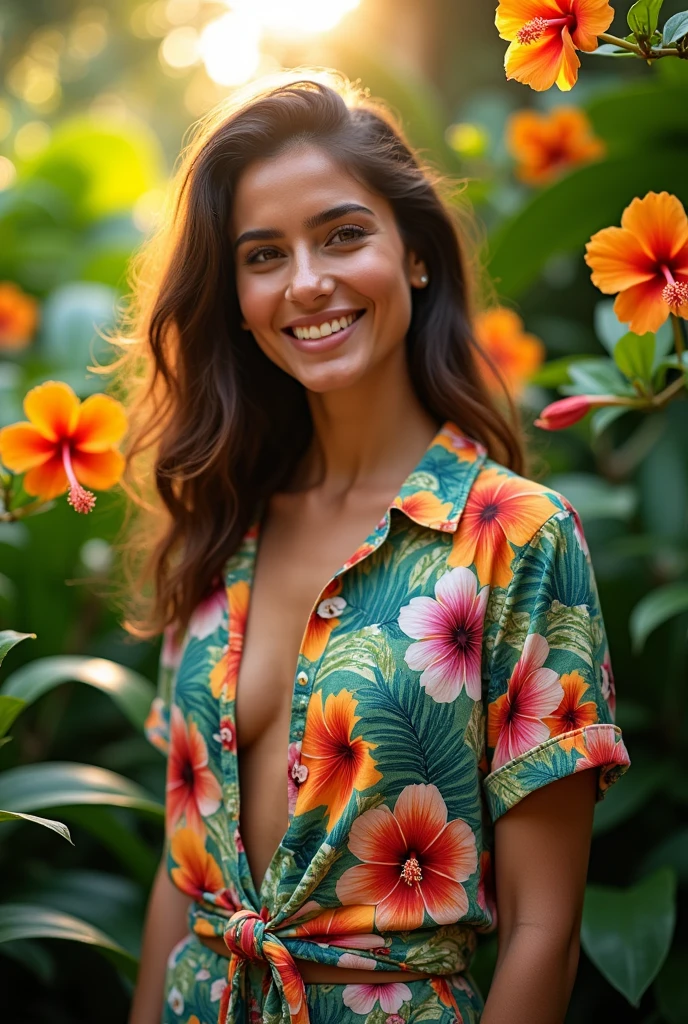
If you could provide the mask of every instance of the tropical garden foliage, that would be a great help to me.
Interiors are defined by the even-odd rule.
[[[492,298],[475,318],[489,382],[501,375],[518,403],[529,435],[534,474],[569,497],[582,515],[598,581],[617,686],[616,719],[623,729],[633,766],[597,808],[582,931],[583,954],[567,1020],[678,1024],[688,1020],[688,574],[688,325],[688,14],[666,0],[608,5],[605,0],[502,0],[484,21],[467,12],[465,32],[448,39],[454,4],[436,4],[434,34],[446,49],[445,69],[400,70],[398,55],[342,37],[328,49],[283,49],[278,59],[336,65],[393,104],[405,120],[411,139],[444,170],[467,180],[458,204],[471,203],[484,227],[482,260],[490,273]],[[0,157],[0,824],[0,977],[4,1013],[12,1022],[123,1021],[137,961],[143,910],[162,841],[164,766],[141,732],[156,677],[158,646],[130,641],[104,595],[119,569],[112,549],[125,511],[118,446],[127,424],[103,377],[86,368],[113,358],[105,336],[125,292],[127,260],[154,222],[164,181],[188,123],[215,97],[201,69],[161,71],[157,55],[169,37],[205,17],[202,4],[183,1],[86,7],[74,1],[47,15],[41,2],[27,2],[7,20],[7,98],[0,100],[0,129],[8,154]],[[487,68],[477,82],[447,71],[470,45]],[[494,937],[483,938],[475,965],[476,980],[486,992],[496,954]]]

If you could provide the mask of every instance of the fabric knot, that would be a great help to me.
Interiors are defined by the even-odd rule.
[[[230,951],[239,958],[246,960],[261,961],[266,959],[264,950],[265,918],[251,910],[243,909],[232,914],[227,924],[224,934],[224,941]]]

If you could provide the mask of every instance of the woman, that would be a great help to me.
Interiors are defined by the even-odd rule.
[[[131,551],[149,553],[131,595],[154,583],[153,606],[128,624],[142,636],[165,630],[158,694],[148,720],[148,735],[167,755],[167,844],[151,895],[131,1024],[266,1021],[399,1023],[421,1019],[509,1024],[562,1021],[574,979],[594,803],[630,764],[614,715],[613,680],[595,582],[578,515],[562,495],[526,478],[516,418],[505,419],[481,383],[470,322],[470,298],[458,227],[429,170],[418,162],[389,113],[335,74],[264,82],[202,125],[181,166],[174,207],[138,276],[139,312],[131,334],[138,341],[120,367],[125,385],[143,369],[140,391],[132,398],[131,464],[153,481],[167,513],[154,535],[147,520]],[[468,973],[477,935],[498,924],[499,956],[486,1004]]]

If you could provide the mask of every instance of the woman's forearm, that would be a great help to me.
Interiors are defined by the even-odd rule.
[[[577,970],[579,955],[579,943],[577,938],[568,944],[553,937],[550,931],[537,927],[522,926],[516,930],[498,961],[481,1020],[481,1024],[563,1024]]]
[[[143,934],[141,958],[137,982],[129,1018],[129,1024],[156,1024],[161,1020],[162,1014],[164,983],[167,960],[172,948],[188,933],[187,916],[189,901],[173,884],[169,877],[163,855],[151,891]]]

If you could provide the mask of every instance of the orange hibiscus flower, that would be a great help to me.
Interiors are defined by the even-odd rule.
[[[29,344],[37,326],[38,318],[38,305],[35,299],[25,293],[13,282],[0,282],[0,350],[19,350],[24,348]]]
[[[10,425],[0,430],[0,459],[11,472],[25,473],[24,488],[28,494],[49,500],[69,489],[68,501],[76,511],[85,513],[92,510],[96,499],[82,484],[101,490],[109,489],[119,481],[124,468],[124,459],[114,446],[121,440],[127,428],[127,421],[122,405],[114,399],[104,394],[91,395],[82,404],[71,388],[63,382],[49,381],[30,390],[24,398],[24,408],[28,421]]]
[[[351,735],[360,718],[355,713],[357,702],[349,691],[344,689],[337,694],[328,695],[323,706],[321,691],[314,693],[309,703],[301,752],[301,762],[308,770],[307,778],[300,787],[297,803],[297,813],[301,814],[325,804],[329,830],[341,816],[354,790],[363,791],[376,784],[382,777],[370,752],[378,745]]]
[[[172,834],[178,821],[184,814],[188,826],[201,835],[205,834],[204,818],[216,812],[220,805],[222,793],[220,784],[208,765],[208,750],[204,739],[195,722],[189,721],[188,728],[183,714],[177,705],[173,703],[171,713],[170,744],[167,785],[167,831]]]
[[[575,107],[567,106],[557,108],[550,112],[538,112],[530,110],[517,111],[509,118],[506,131],[506,141],[509,151],[517,161],[516,174],[519,179],[531,185],[545,185],[558,177],[565,171],[598,158],[605,152],[605,143],[593,134],[592,125],[584,111]]]
[[[202,900],[205,893],[215,893],[224,889],[224,881],[219,866],[211,854],[207,852],[202,839],[190,828],[177,829],[172,837],[170,845],[171,855],[177,866],[172,869],[171,875],[176,887],[196,900]]]
[[[543,718],[544,724],[549,728],[551,736],[561,736],[598,721],[597,707],[594,700],[583,701],[583,697],[588,689],[588,685],[580,674],[575,670],[560,677],[559,681],[564,691],[564,695],[559,705],[551,715]],[[582,734],[560,739],[559,744],[565,750],[569,751],[575,748],[585,755],[586,750]]]
[[[442,527],[453,508],[453,504],[449,502],[444,503],[434,494],[430,491],[418,491],[404,498],[396,497],[393,505],[402,509],[410,518],[423,524],[429,523],[435,529]]]
[[[280,928],[280,935],[284,937],[292,936],[336,946],[369,949],[379,948],[384,942],[384,938],[371,932],[374,922],[374,908],[370,906],[324,908],[311,899],[299,911],[284,921]],[[309,916],[305,922],[301,919],[316,912],[316,916]]]
[[[315,661],[320,658],[324,651],[332,631],[339,625],[341,620],[336,615],[345,607],[346,603],[339,595],[342,588],[342,580],[337,578],[330,581],[325,589],[321,600],[311,614],[308,622],[303,641],[303,654],[310,661]]]
[[[525,384],[542,363],[545,357],[545,346],[539,338],[524,331],[522,318],[513,311],[506,308],[499,307],[479,313],[475,318],[474,326],[476,338],[481,349],[495,365],[510,393],[515,397],[520,394]],[[502,391],[501,381],[487,361],[480,359],[481,373],[489,389],[498,393]]]
[[[515,554],[511,545],[523,545],[530,539],[554,510],[553,501],[539,485],[523,478],[509,475],[499,468],[488,468],[481,473],[472,488],[448,560],[450,566],[475,564],[481,586],[489,582],[494,586],[505,587],[512,577],[511,564]]]
[[[506,77],[528,85],[536,91],[548,90],[555,83],[561,91],[569,91],[577,80],[580,61],[576,51],[592,51],[597,48],[599,35],[607,31],[613,20],[614,12],[606,0],[500,0],[495,20],[500,36],[510,42],[505,58]]]
[[[478,864],[475,836],[467,822],[457,818],[449,822],[446,805],[436,785],[412,784],[404,788],[398,798],[393,812],[385,805],[366,811],[355,820],[350,830],[349,849],[362,863],[346,870],[336,884],[336,894],[343,905],[366,904],[376,906],[375,923],[379,930],[409,930],[422,927],[425,911],[436,924],[451,924],[459,920],[468,910],[468,897],[462,883],[475,872]]]
[[[688,319],[688,218],[679,198],[666,192],[659,193],[649,192],[643,199],[635,198],[623,212],[620,227],[609,227],[598,232],[587,242],[585,259],[592,271],[591,282],[605,294],[617,294],[614,310],[619,320],[629,323],[630,330],[637,334],[657,331],[671,313]]]

